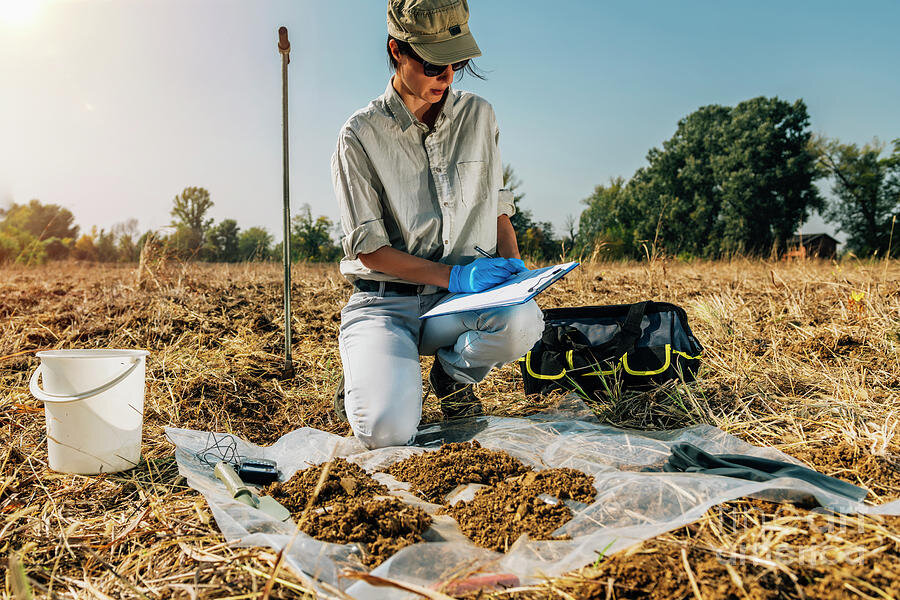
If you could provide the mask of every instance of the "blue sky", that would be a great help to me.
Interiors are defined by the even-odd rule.
[[[381,0],[335,0],[330,2],[243,0],[0,0],[0,203],[36,198],[70,207],[81,226],[108,226],[135,216],[143,229],[168,224],[172,198],[188,185],[204,186],[212,192],[214,218],[235,217],[243,228],[259,224],[279,234],[281,202],[280,60],[275,47],[277,26],[288,26],[293,49],[290,70],[292,208],[308,203],[315,214],[338,217],[331,187],[329,162],[339,128],[352,112],[383,92],[389,76],[385,55],[385,2]],[[485,56],[475,62],[489,74],[486,82],[466,78],[454,85],[482,95],[493,104],[501,128],[501,153],[523,181],[524,207],[560,227],[569,213],[577,217],[594,186],[619,175],[627,177],[644,164],[647,150],[673,135],[678,119],[705,104],[731,104],[760,95],[806,100],[814,132],[856,143],[900,137],[900,77],[896,76],[900,44],[900,2],[879,2],[639,2],[470,0],[470,26]],[[816,219],[803,229],[823,229]]]

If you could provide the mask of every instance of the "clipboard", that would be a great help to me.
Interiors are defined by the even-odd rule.
[[[531,300],[580,264],[576,262],[569,262],[533,270],[523,271],[497,286],[481,292],[473,293],[458,293],[450,295],[418,318],[423,319],[447,314],[517,305]]]

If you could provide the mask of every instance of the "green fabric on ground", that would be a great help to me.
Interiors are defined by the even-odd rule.
[[[862,501],[868,493],[865,489],[849,483],[817,472],[811,469],[786,462],[746,455],[726,454],[712,455],[689,443],[679,443],[672,446],[672,453],[662,470],[669,472],[699,473],[732,477],[761,482],[781,477],[790,477],[802,480],[820,488],[856,501]]]

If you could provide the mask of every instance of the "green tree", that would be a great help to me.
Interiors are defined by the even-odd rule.
[[[258,227],[250,227],[240,233],[238,244],[238,253],[240,261],[264,261],[271,259],[271,248],[273,240],[272,236],[264,228]]]
[[[46,248],[43,242],[31,236],[30,242],[24,244],[21,250],[16,258],[16,262],[26,265],[39,265],[45,263],[47,259],[47,253]]]
[[[78,260],[91,261],[96,261],[98,257],[93,237],[84,233],[74,244],[72,251],[72,256]]]
[[[97,230],[96,226],[92,230],[91,237],[93,241],[96,254],[95,260],[102,262],[117,262],[119,257],[116,245],[116,237],[112,231],[107,231],[104,229]]]
[[[25,204],[12,203],[7,209],[0,209],[0,262],[16,261],[23,264],[40,264],[49,259],[62,259],[68,256],[79,228],[74,223],[74,217],[69,210],[54,204],[44,204],[35,198]]]
[[[19,240],[13,235],[11,230],[0,230],[0,264],[14,261],[21,250]]]
[[[115,224],[112,229],[117,241],[116,243],[118,260],[124,262],[137,262],[140,256],[138,220],[133,218],[123,222]]]
[[[892,154],[882,157],[885,146],[876,140],[861,147],[854,144],[842,144],[837,140],[817,139],[815,145],[819,152],[819,160],[824,172],[831,180],[835,201],[831,202],[823,212],[826,220],[836,223],[840,231],[848,235],[847,248],[858,255],[869,255],[876,252],[883,254],[888,251],[894,219],[900,215],[900,139],[894,140]],[[895,246],[890,250],[893,255],[900,254]]]
[[[225,219],[215,226],[209,229],[207,233],[207,247],[210,260],[222,262],[236,262],[241,259],[239,251],[239,228],[235,219]]]
[[[30,233],[9,225],[0,227],[0,262],[17,262],[25,264],[41,264],[47,258],[43,243]]]
[[[309,204],[304,204],[296,215],[291,219],[291,261],[328,262],[339,260],[342,252],[331,237],[330,232],[334,227],[332,221],[324,216],[313,218]],[[282,252],[282,244],[277,244],[275,254],[280,256]]]
[[[40,242],[43,246],[45,250],[47,259],[52,260],[62,260],[70,256],[72,247],[74,244],[74,240],[70,238],[61,239],[59,238],[53,237]]]
[[[808,112],[802,100],[791,103],[775,98],[760,97],[741,103],[731,111],[731,118],[725,130],[724,147],[726,151],[714,166],[722,191],[722,209],[720,213],[724,222],[720,250],[724,252],[742,251],[757,255],[766,253],[774,246],[783,251],[791,237],[808,217],[812,209],[820,209],[825,206],[814,183],[818,176],[817,157],[812,146]]]
[[[55,204],[44,204],[36,199],[32,199],[26,204],[13,203],[8,209],[0,209],[0,227],[14,227],[30,234],[39,240],[44,240],[55,237],[61,239],[77,239],[79,228],[74,222],[74,217],[71,211]]]
[[[670,252],[712,257],[731,253],[766,254],[774,247],[784,249],[788,240],[813,209],[821,209],[822,201],[813,183],[818,176],[815,152],[811,149],[806,106],[801,100],[791,103],[775,98],[760,97],[743,102],[734,107],[712,106],[703,107],[679,121],[675,136],[647,154],[648,165],[638,170],[626,185],[620,181],[599,187],[587,201],[588,209],[582,220],[581,244],[588,244],[599,235],[606,241],[620,241],[625,254],[640,255],[645,245]]]
[[[174,197],[173,206],[170,213],[173,218],[172,225],[177,228],[169,243],[183,255],[195,256],[203,245],[208,230],[214,221],[206,216],[210,208],[214,205],[207,190],[200,187],[186,187],[179,196]]]
[[[165,238],[165,243],[173,252],[178,257],[184,260],[196,259],[200,259],[204,258],[204,238],[199,232],[183,225],[176,227],[174,232],[173,232]]]
[[[581,214],[578,227],[578,232],[575,238],[575,253],[582,255],[607,258],[622,258],[636,253],[633,230],[637,218],[632,213],[634,206],[633,200],[627,196],[628,192],[624,177],[611,178],[608,185],[598,185],[591,196],[582,201],[587,207]]]
[[[672,252],[686,251],[698,254],[718,254],[721,236],[719,214],[723,201],[716,163],[725,152],[725,139],[732,109],[720,106],[708,106],[701,108],[679,121],[675,136],[663,143],[662,149],[654,148],[649,151],[647,157],[649,165],[637,171],[623,194],[618,194],[617,199],[623,203],[616,212],[618,227],[612,227],[610,232],[620,234],[631,230],[632,235],[623,248],[632,255],[639,256],[645,245],[661,246]]]
[[[532,222],[531,226],[526,229],[524,234],[521,238],[517,235],[521,254],[527,256],[536,261],[556,261],[562,253],[562,245],[560,240],[556,237],[553,224],[547,220],[540,222]]]

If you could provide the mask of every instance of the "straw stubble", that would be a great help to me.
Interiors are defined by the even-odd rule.
[[[0,438],[0,554],[15,552],[35,596],[190,597],[215,598],[258,595],[270,582],[272,598],[312,597],[309,582],[286,567],[274,569],[279,557],[265,548],[237,548],[224,542],[201,497],[181,479],[162,429],[165,425],[230,432],[263,445],[298,427],[309,426],[340,434],[349,432],[331,411],[331,395],[340,370],[336,341],[341,307],[350,292],[333,265],[293,267],[295,379],[281,380],[281,274],[278,265],[196,265],[147,260],[138,283],[134,266],[51,265],[38,268],[0,267]],[[617,426],[661,429],[708,422],[757,445],[777,446],[821,471],[869,488],[871,501],[882,502],[900,497],[896,475],[900,392],[900,266],[895,262],[674,262],[655,257],[652,262],[587,264],[540,296],[541,307],[632,302],[650,298],[684,305],[694,330],[706,348],[702,381],[692,386],[667,385],[649,393],[596,398],[592,405],[600,419]],[[697,589],[705,600],[728,597],[892,597],[900,594],[900,519],[823,515],[804,507],[740,500],[709,510],[700,521],[601,560],[589,568],[496,598],[590,597],[692,597]],[[149,349],[142,464],[130,472],[96,477],[61,475],[47,471],[43,408],[27,394],[27,379],[38,363],[32,353],[41,348],[120,347]],[[477,390],[489,413],[515,415],[531,413],[553,399],[525,400],[515,364],[493,372]],[[423,415],[426,422],[440,418],[438,403],[428,397]]]

